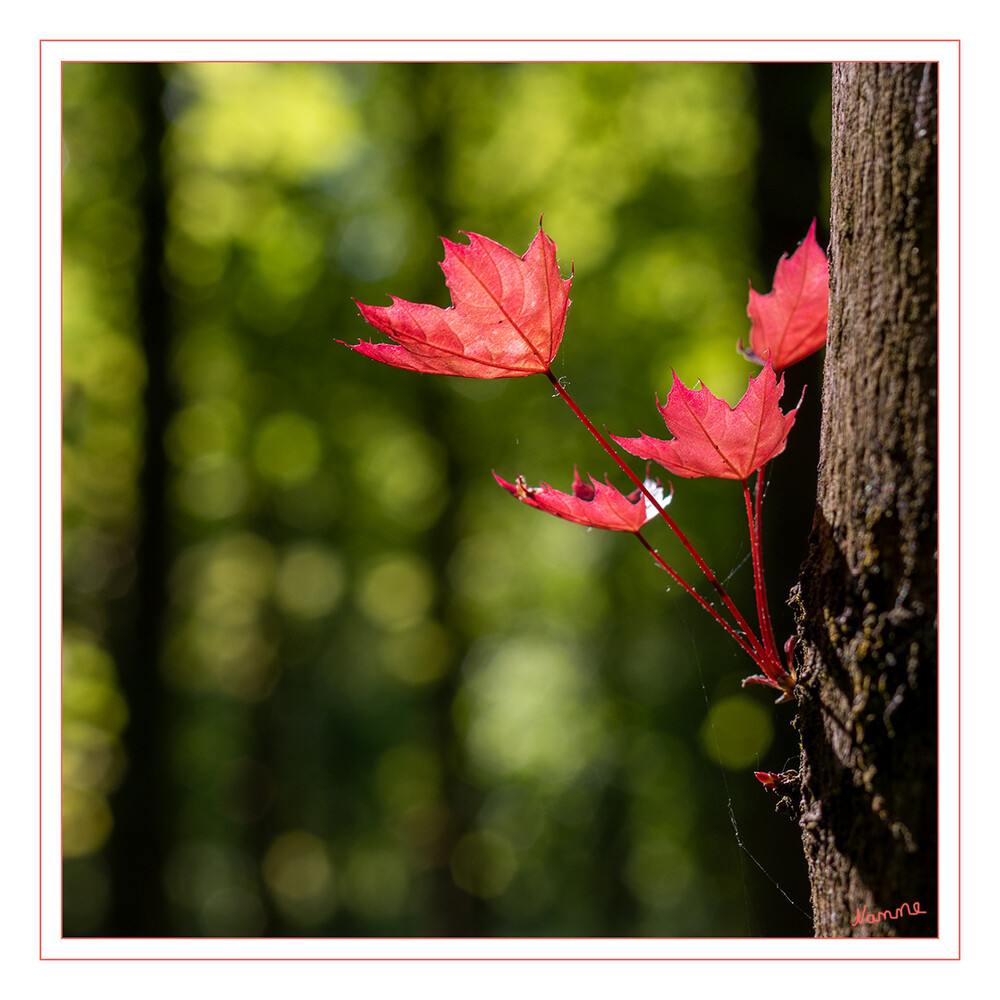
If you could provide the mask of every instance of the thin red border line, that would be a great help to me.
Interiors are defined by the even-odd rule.
[[[39,471],[40,506],[41,504],[41,484],[42,480],[41,459],[41,329],[42,310],[41,279],[39,285],[39,318],[40,326],[39,349]],[[959,323],[959,335],[958,339],[959,351],[959,369],[958,374],[960,399],[961,370],[960,366],[961,352],[960,293],[960,248],[961,244],[960,235],[961,230],[960,213],[960,115],[958,124],[959,138],[958,150],[959,164],[959,218],[958,222],[959,242],[958,254],[959,272],[959,301],[958,305]],[[960,766],[961,754],[961,747],[959,742],[958,754],[959,762],[959,847],[958,855],[959,865],[959,890],[958,933],[959,959],[961,952],[961,913],[960,909],[961,889],[960,873],[961,869],[960,807],[961,793],[961,770]],[[961,674],[960,603],[961,581],[960,569],[961,561],[960,549],[961,527],[960,500],[959,503],[959,519],[958,532],[959,546],[958,550],[959,572],[959,608],[958,617],[959,621],[958,656],[959,664],[958,668],[959,682],[959,701],[958,710],[960,731],[960,678]],[[42,159],[41,154],[42,147],[41,112],[42,71],[41,52],[42,41],[40,39],[39,48],[39,93],[40,97],[39,116],[40,125],[39,130],[39,164],[40,192],[41,186]],[[486,961],[492,959],[478,958],[467,958],[435,959],[431,958],[415,959],[396,958],[394,959],[378,959],[399,961],[416,960],[429,961],[444,960]],[[961,441],[961,413],[959,405],[958,423],[959,452],[958,456],[959,470],[959,498],[960,496]],[[705,960],[720,960],[699,958],[683,959],[665,958],[631,958],[626,960],[644,960],[659,961],[682,960],[700,961]],[[346,958],[312,959],[302,958],[297,960],[343,961],[367,961],[373,959],[357,958]],[[960,108],[960,40],[958,46],[958,60],[959,72],[958,76],[959,106]],[[41,238],[42,211],[42,201],[40,197],[39,208],[39,225]],[[576,960],[574,959],[560,959],[551,958],[522,959],[543,961],[554,960]],[[942,958],[928,958],[927,961],[945,961],[954,959]],[[39,623],[40,633],[40,651],[41,649],[41,601],[40,603]],[[41,277],[41,239],[39,239],[39,249],[40,275]],[[690,938],[666,938],[661,940],[695,940]],[[41,787],[40,785],[39,818],[41,824]],[[39,913],[40,939],[41,948],[41,906]],[[40,699],[40,749],[41,747],[41,697]],[[40,563],[42,540],[40,531],[39,543]],[[579,959],[582,960],[595,960],[602,961],[611,959],[597,958],[593,959]],[[225,960],[217,958],[205,958],[206,961]],[[39,594],[41,598],[41,574],[40,572],[39,587]],[[938,861],[939,877],[940,873],[941,859],[939,854]],[[814,960],[808,959],[786,958],[785,960]],[[40,891],[42,874],[40,869],[39,877]],[[109,940],[107,939],[79,939],[83,940]],[[723,940],[710,938],[697,940]],[[579,940],[575,938],[565,938],[564,940]],[[419,940],[441,940],[432,938]],[[155,959],[133,959],[137,960],[157,960]],[[742,960],[733,958],[724,960]],[[507,958],[502,960],[519,960]],[[258,959],[262,960],[275,960],[273,959]],[[326,939],[312,939],[316,940],[328,940]],[[381,939],[385,940],[397,940],[395,939]],[[753,959],[757,960],[768,960],[766,959]],[[941,939],[939,934],[937,939]]]
[[[42,861],[43,801],[43,743],[42,734],[43,712],[43,686],[42,682],[43,644],[43,519],[42,515],[43,481],[43,305],[43,168],[43,75],[42,42],[40,39],[38,77],[39,109],[38,161],[39,195],[38,216],[39,234],[38,263],[39,267],[38,298],[39,335],[38,340],[38,503],[39,525],[38,547],[39,569],[38,594],[39,603],[38,620],[39,663],[38,684],[38,758],[39,764],[38,809],[39,866],[38,879],[39,901],[38,917],[39,939],[39,960],[42,960],[43,924],[43,881],[44,865]]]
[[[475,42],[486,44],[493,42],[593,42],[600,44],[619,42],[789,42],[811,41],[819,44],[844,41],[938,42],[957,45],[957,150],[958,168],[957,273],[958,365],[958,523],[957,527],[958,597],[957,621],[958,697],[957,713],[958,733],[958,860],[957,957],[899,958],[886,957],[833,959],[790,956],[773,959],[766,958],[646,957],[619,956],[599,958],[545,957],[512,958],[432,957],[403,958],[323,957],[310,958],[297,956],[261,958],[215,957],[193,958],[141,958],[117,957],[119,961],[568,961],[812,961],[820,960],[853,961],[956,961],[961,957],[961,530],[961,39],[808,39],[754,39],[750,40],[716,39],[332,39],[260,39],[39,39],[39,478],[39,654],[41,666],[42,640],[42,470],[42,221],[43,217],[42,174],[43,129],[42,124],[43,45],[50,42],[153,42],[178,41],[237,43],[249,41],[276,42]],[[45,959],[42,955],[42,894],[43,868],[39,866],[39,959],[53,961],[100,961],[108,959],[56,957]],[[42,755],[42,674],[39,670],[39,762]],[[42,771],[39,767],[39,853],[41,859],[42,801]],[[673,938],[645,939],[651,941],[728,940],[724,938]],[[116,939],[100,938],[79,938],[74,940],[107,942]],[[396,941],[400,939],[367,938],[371,941]],[[442,941],[438,937],[407,940]],[[151,938],[146,940],[174,941],[183,939]],[[938,853],[939,885],[942,859]],[[60,316],[62,309],[62,290],[60,282]],[[576,938],[538,940],[586,940]],[[297,940],[330,941],[318,938]]]
[[[958,955],[960,960],[962,939],[961,928],[962,845],[961,832],[961,759],[962,755],[961,732],[961,669],[962,665],[961,634],[961,589],[962,585],[961,562],[961,335],[961,97],[961,42],[958,40],[957,65],[957,115],[956,119],[957,187],[957,297],[957,418],[957,560],[957,661],[957,814],[958,833],[957,856],[957,921]],[[939,849],[938,858],[940,887],[941,854]],[[941,778],[939,769],[938,785],[940,790]],[[941,677],[939,669],[938,683],[940,689]],[[937,167],[940,173],[940,160]],[[939,811],[941,798],[939,793]]]
[[[41,335],[39,345],[40,366],[39,373],[39,398],[40,456],[41,454]],[[660,958],[630,958],[625,960],[641,960],[660,961],[683,960],[699,961],[708,960],[720,960],[698,958],[684,959]],[[314,959],[302,958],[297,960],[342,961],[368,961],[373,959],[357,958],[334,958],[324,959],[320,958]],[[458,958],[444,959],[424,958],[422,959],[412,959],[426,961],[445,960],[487,961],[492,959],[480,958]],[[41,189],[41,150],[42,146],[41,129],[41,100],[40,103],[39,167],[40,179],[40,191]],[[39,93],[41,98],[42,71],[41,60],[41,47],[42,43],[40,40],[39,83]],[[575,960],[566,958],[562,959],[549,957],[550,958],[522,959],[523,960],[536,960],[540,961],[557,960]],[[41,236],[42,203],[40,198],[39,211],[39,223]],[[959,909],[959,957],[961,948],[960,919],[960,906]],[[665,938],[659,940],[696,940],[690,938]],[[927,961],[936,961],[953,960],[947,958],[928,958]],[[959,43],[959,104],[960,102],[960,41]],[[960,409],[959,411],[959,471],[960,469]],[[39,307],[40,325],[41,331],[41,280],[40,282],[40,303]],[[595,960],[599,961],[614,960],[606,958],[596,958],[580,960]],[[959,639],[959,691],[960,687],[960,637]],[[396,958],[394,959],[378,959],[383,960],[406,961],[411,959]],[[40,460],[39,473],[39,486],[41,491],[41,462]],[[41,945],[41,906],[40,908],[39,918],[40,926],[40,947]],[[205,958],[206,961],[225,960],[217,958]],[[39,257],[41,265],[41,238],[39,244]],[[40,794],[39,817],[41,822],[41,796]],[[959,363],[960,359],[960,322],[959,324]],[[437,941],[442,939],[429,938],[416,940],[426,940]],[[808,959],[786,958],[785,960],[814,960]],[[941,859],[939,854],[938,860],[939,874],[940,872]],[[41,646],[41,611],[40,613],[40,648]],[[960,870],[960,835],[959,837],[959,872]],[[699,939],[698,940],[724,940],[716,938]],[[124,960],[157,960],[156,959],[121,959]],[[960,394],[960,362],[959,364],[959,396]],[[960,773],[960,757],[961,751],[959,745],[959,775]],[[97,938],[98,939],[78,939],[81,940],[109,940]],[[565,938],[561,940],[579,940],[575,938]],[[960,514],[959,516],[959,542],[960,540]],[[39,543],[41,559],[41,533]],[[960,802],[960,776],[959,778],[959,804]],[[960,828],[960,804],[959,806],[959,830]],[[959,250],[959,271],[960,269],[960,248]],[[39,877],[41,890],[41,869]],[[721,960],[742,960],[733,958]],[[41,573],[40,575],[40,595],[41,593]],[[960,897],[960,878],[959,880],[959,901]],[[959,602],[959,621],[960,619],[960,600]],[[960,545],[959,547],[959,565],[960,563]],[[41,739],[41,721],[40,723],[40,741]],[[960,714],[960,697],[959,699],[959,716]],[[519,960],[508,958],[502,960]],[[225,940],[223,937],[215,940]],[[959,597],[960,595],[960,581],[959,583]],[[329,940],[327,939],[312,939],[316,940]],[[384,940],[397,940],[395,939],[380,939]],[[262,960],[275,960],[273,959],[258,959]],[[960,232],[960,219],[959,221],[959,234]],[[560,939],[547,939],[551,941]],[[159,939],[163,940],[174,940],[172,939]],[[757,960],[768,960],[766,959],[753,959]],[[941,939],[939,934],[937,939]]]
[[[602,957],[588,956],[505,956],[483,957],[447,956],[409,956],[330,957],[276,956],[217,957],[199,956],[178,957],[84,956],[54,956],[41,960],[53,962],[237,962],[328,962],[332,963],[351,962],[357,963],[416,962],[573,962],[741,962],[906,962],[948,962],[960,960],[955,956],[935,957],[906,956],[894,957],[809,957],[795,956],[765,957],[607,956]],[[829,940],[868,940],[884,942],[895,939],[883,938],[859,939],[828,939]],[[896,938],[900,941],[916,941],[920,938]]]
[[[298,42],[314,44],[337,43],[476,43],[483,44],[506,43],[592,43],[596,44],[635,43],[655,44],[660,43],[709,43],[744,44],[751,43],[828,44],[851,43],[902,44],[925,43],[960,43],[960,38],[757,38],[735,39],[699,38],[502,38],[271,38],[89,38],[52,38],[40,39],[40,44],[53,42],[68,43],[105,43],[216,42],[236,44],[253,43],[275,43]]]
[[[62,207],[63,201],[63,174],[60,169],[58,186],[59,190],[59,280],[58,303],[59,338],[59,385],[63,385],[64,371],[63,361],[64,345],[63,337],[64,317],[63,242]],[[64,659],[62,589],[60,585],[58,611],[60,627],[59,666],[60,673],[59,690],[60,706],[64,705]],[[59,555],[59,578],[61,583],[63,576],[63,540],[61,531],[62,521],[61,513],[63,492],[62,463],[60,462],[59,480],[60,528]],[[58,901],[58,916],[61,940],[64,915],[64,888],[61,863],[57,877],[59,886]],[[62,807],[60,803],[59,844],[59,857],[61,862],[63,855]],[[62,74],[60,62],[60,72],[57,86],[60,112],[63,105]],[[63,757],[60,752],[59,774],[61,790],[65,779]],[[60,405],[59,418],[59,440],[61,449],[63,439],[62,410]],[[60,119],[60,150],[62,137],[62,123]]]

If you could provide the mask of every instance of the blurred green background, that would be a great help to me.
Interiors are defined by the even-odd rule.
[[[595,423],[621,435],[664,432],[653,402],[676,373],[736,402],[754,370],[734,349],[747,334],[747,279],[766,292],[780,253],[793,250],[815,215],[825,244],[828,206],[829,66],[787,64],[65,64],[64,69],[64,930],[67,935],[304,936],[808,936],[811,926],[740,847],[740,841],[804,910],[809,897],[797,832],[750,772],[783,769],[797,751],[790,709],[739,683],[754,668],[734,644],[626,535],[589,531],[523,507],[495,485],[491,470],[568,490],[574,466],[601,477],[612,464],[541,377],[480,382],[410,374],[373,363],[335,343],[371,337],[351,298],[387,305],[386,293],[447,306],[438,237],[478,231],[523,254],[543,214],[565,276],[575,269],[567,332],[554,368]],[[819,365],[788,377],[787,400],[811,383],[788,453],[775,464],[765,503],[769,582],[779,641],[793,629],[784,601],[804,552],[814,493]],[[752,579],[741,493],[733,482],[680,480],[671,511],[753,621]],[[704,593],[707,588],[662,525],[650,523],[647,536]]]

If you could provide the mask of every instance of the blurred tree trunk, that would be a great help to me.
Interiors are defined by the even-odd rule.
[[[430,703],[440,761],[447,819],[442,825],[433,851],[438,862],[431,871],[432,886],[425,916],[435,933],[448,937],[480,937],[489,935],[489,914],[484,900],[461,888],[453,878],[450,863],[459,842],[475,828],[475,814],[481,806],[481,795],[464,776],[464,754],[454,727],[453,704],[461,685],[460,666],[470,650],[470,639],[457,622],[448,570],[460,534],[460,498],[457,490],[452,490],[437,521],[424,535],[425,547],[422,554],[434,571],[439,596],[434,611],[447,633],[451,650],[449,666],[437,684]],[[455,233],[454,209],[448,190],[449,94],[454,93],[453,66],[420,63],[402,67],[402,78],[409,86],[411,120],[418,135],[413,148],[412,179],[429,219],[428,229],[437,235]],[[473,474],[458,457],[460,453],[461,421],[453,411],[453,397],[439,380],[418,379],[412,390],[425,428],[441,443],[449,483],[463,483]],[[421,301],[432,301],[440,292],[440,277],[431,273]]]
[[[937,932],[937,471],[937,119],[937,72],[934,64],[838,64],[833,70],[831,306],[824,379],[819,483],[809,553],[799,584],[801,669],[797,721],[802,745],[800,826],[809,869],[816,936],[934,936]],[[868,923],[867,917],[917,902],[926,914]]]
[[[158,63],[121,65],[124,92],[128,94],[142,129],[135,155],[141,159],[143,180],[136,197],[143,233],[136,274],[136,304],[146,370],[144,395],[144,463],[138,482],[142,517],[136,542],[136,581],[127,606],[119,609],[114,652],[131,718],[124,739],[128,762],[127,774],[114,799],[115,825],[108,848],[114,889],[107,933],[116,936],[149,936],[166,934],[162,880],[166,848],[165,783],[163,744],[165,694],[159,671],[169,554],[167,547],[167,461],[163,436],[173,408],[168,372],[170,329],[168,296],[162,280],[166,224],[166,199],[162,181],[161,149],[167,127],[162,105],[164,79]]]

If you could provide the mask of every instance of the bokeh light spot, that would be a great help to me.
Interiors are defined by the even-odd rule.
[[[422,620],[428,611],[434,598],[434,584],[432,574],[424,561],[410,554],[400,554],[383,559],[370,568],[362,577],[357,594],[358,603],[363,613],[372,623],[391,631],[400,631],[411,627]]]
[[[583,659],[567,646],[552,641],[519,639],[500,644],[472,673],[456,705],[456,714],[467,718],[467,744],[471,759],[483,775],[527,778],[555,786],[567,784],[603,754],[605,740],[601,707],[585,676]]]
[[[342,561],[333,550],[319,543],[304,542],[292,547],[286,552],[277,569],[275,580],[276,599],[280,607],[289,614],[305,619],[318,619],[331,612],[340,599],[345,587],[345,574]]]
[[[385,848],[359,846],[350,855],[344,874],[344,896],[345,905],[364,919],[371,920],[392,920],[401,913],[406,903],[409,889],[409,873],[405,861],[397,851]]]
[[[482,830],[464,836],[457,844],[451,858],[451,870],[454,881],[461,889],[477,897],[488,899],[499,896],[505,891],[516,873],[518,865],[516,854],[507,839],[492,830]]]
[[[178,483],[178,498],[189,512],[206,520],[221,520],[232,517],[243,509],[249,494],[249,484],[243,463],[231,455],[216,452],[199,456],[188,467]]]
[[[277,836],[264,856],[262,864],[264,879],[276,903],[287,916],[298,923],[309,925],[320,922],[330,914],[336,904],[334,892],[333,869],[324,844],[317,836],[302,830],[296,830]]]
[[[711,708],[701,728],[700,735],[703,749],[707,756],[729,769],[735,770],[742,769],[756,762],[768,750],[773,738],[773,729],[771,719],[766,709],[746,695],[735,695],[716,702]]]
[[[310,478],[318,468],[322,452],[318,428],[314,422],[302,414],[289,411],[274,414],[264,420],[257,431],[253,453],[255,467],[262,477],[277,484],[287,486],[302,482]]]

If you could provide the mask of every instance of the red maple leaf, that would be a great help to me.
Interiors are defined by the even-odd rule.
[[[815,219],[805,239],[791,257],[785,255],[778,263],[771,293],[761,294],[750,288],[747,312],[751,320],[750,346],[747,350],[740,341],[738,347],[750,360],[761,364],[769,360],[776,371],[781,371],[825,346],[828,316],[828,259],[815,238]]]
[[[571,495],[554,489],[544,482],[538,487],[528,487],[523,477],[519,475],[514,484],[506,481],[493,472],[498,484],[526,504],[577,524],[617,531],[638,532],[648,520],[657,515],[658,511],[638,489],[625,496],[607,482],[605,486],[590,476],[591,483],[585,483],[575,468]],[[663,508],[670,502],[671,496],[664,497],[660,482],[647,478],[645,484]]]
[[[363,342],[348,346],[364,355],[393,366],[420,372],[479,378],[517,377],[548,371],[562,339],[572,278],[561,279],[556,258],[556,244],[540,229],[523,258],[484,236],[466,232],[470,245],[456,244],[444,238],[445,258],[441,264],[454,306],[445,309],[429,304],[413,303],[391,296],[393,304],[387,307],[367,306],[356,301],[364,320],[396,342],[392,345]]]
[[[708,476],[729,479],[746,480],[752,472],[783,451],[799,405],[787,414],[781,411],[779,402],[784,386],[767,363],[757,377],[751,378],[747,391],[735,408],[703,388],[696,390],[686,388],[676,374],[665,405],[657,404],[673,439],[668,441],[652,438],[643,433],[639,438],[612,438],[633,455],[656,462],[677,475],[689,478]]]

